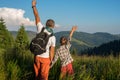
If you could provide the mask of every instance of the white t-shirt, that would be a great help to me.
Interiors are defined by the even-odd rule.
[[[51,36],[48,41],[46,48],[46,52],[42,54],[36,56],[39,56],[37,57],[49,58],[49,52],[50,46],[51,46],[55,47],[56,41],[56,40],[55,36]],[[43,27],[42,23],[40,21],[37,25],[37,33],[40,33]],[[48,32],[46,33],[50,34],[52,33]],[[46,29],[43,31],[48,31]]]

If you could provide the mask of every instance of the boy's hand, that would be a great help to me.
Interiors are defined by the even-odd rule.
[[[76,31],[77,30],[77,26],[73,26],[72,29],[72,31]]]
[[[69,36],[71,40],[71,38],[72,36],[75,30],[76,31],[77,30],[77,26],[73,26]]]
[[[36,6],[36,0],[33,0],[32,2],[32,6]]]

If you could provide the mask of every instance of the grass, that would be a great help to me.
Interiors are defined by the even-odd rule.
[[[111,55],[107,57],[92,56],[90,57],[86,56],[74,57],[75,60],[73,66],[74,64],[75,74],[75,80],[120,80],[120,57],[114,57]]]
[[[107,57],[93,56],[89,56],[83,55],[85,56],[73,56],[74,60],[73,64],[74,70],[74,80],[120,80],[120,56],[116,57],[114,57],[111,55]],[[13,50],[9,50],[5,51],[4,49],[0,49],[0,80],[32,80],[34,79],[33,64],[33,56],[27,49],[24,53],[16,54],[11,51]],[[58,60],[56,64],[51,69],[49,75],[49,80],[59,80],[60,70],[60,60]],[[71,80],[71,78],[70,77],[66,77],[65,80]]]

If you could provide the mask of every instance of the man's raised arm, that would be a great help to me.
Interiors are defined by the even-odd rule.
[[[33,0],[32,3],[33,13],[34,13],[36,25],[38,24],[39,21],[40,23],[40,19],[36,6],[36,0]]]

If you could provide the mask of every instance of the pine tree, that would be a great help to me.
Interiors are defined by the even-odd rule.
[[[25,29],[23,25],[21,25],[21,27],[18,31],[17,38],[16,36],[15,43],[15,47],[17,48],[18,52],[20,52],[24,51],[28,48],[29,42],[27,34],[25,31]]]
[[[27,34],[25,31],[25,29],[23,25],[21,25],[20,29],[18,31],[15,41],[14,54],[14,59],[16,59],[18,63],[18,64],[21,68],[22,69],[26,67],[24,67],[26,64],[26,60],[28,63],[27,58],[29,53],[28,52],[28,48],[29,42]],[[28,54],[27,55],[27,53],[28,53]]]
[[[3,18],[0,18],[0,48],[7,49],[5,48],[9,48],[13,46],[14,40],[12,36],[8,30],[7,31],[6,26]]]

